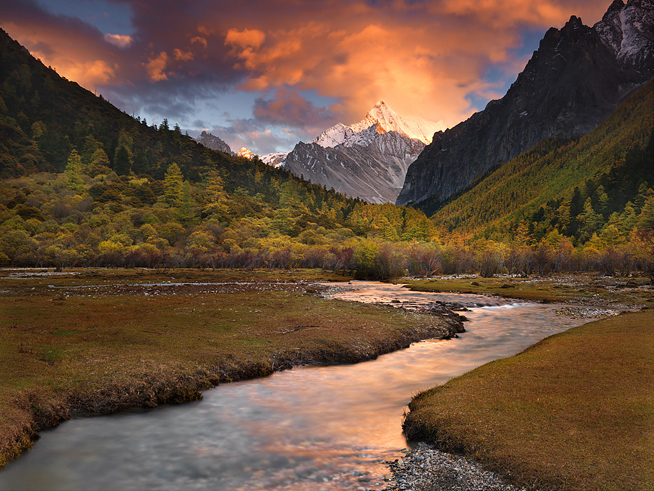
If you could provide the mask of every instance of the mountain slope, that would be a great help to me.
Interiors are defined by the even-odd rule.
[[[427,137],[429,125],[404,119],[396,113],[383,101],[379,101],[360,122],[347,126],[340,123],[324,131],[310,144],[300,143],[285,157],[284,167],[295,175],[353,197],[357,197],[372,203],[394,202],[403,184],[407,169],[424,148]]]
[[[196,141],[204,146],[213,150],[221,151],[229,154],[233,156],[234,152],[231,149],[228,144],[218,137],[212,134],[205,131],[201,131],[203,132],[194,140]]]
[[[647,191],[654,183],[654,155],[652,151],[654,128],[654,82],[650,82],[619,105],[616,111],[598,127],[577,141],[548,140],[504,164],[474,186],[438,211],[432,218],[450,229],[465,230],[485,234],[511,235],[521,222],[527,224],[536,239],[555,229],[560,233],[582,241],[588,240],[593,233],[599,233],[614,213],[622,215],[629,206],[634,207],[634,214],[638,215],[647,195]],[[615,216],[613,222],[627,233],[636,224],[627,217]],[[592,208],[595,224],[587,223]]]
[[[374,135],[371,141],[366,144],[339,145],[334,148],[322,146],[316,143],[299,143],[285,159],[284,167],[295,175],[352,197],[357,197],[372,203],[393,202],[399,193],[408,167],[424,147],[424,143],[393,132],[378,133],[374,124],[367,133]]]
[[[149,126],[145,120],[135,119],[72,81],[68,81],[30,55],[28,51],[0,29],[0,178],[23,176],[43,171],[58,172],[64,171],[73,148],[80,154],[84,167],[95,166],[105,174],[112,170],[119,175],[135,174],[162,180],[167,169],[174,163],[178,165],[186,179],[197,182],[202,180],[208,171],[219,171],[226,191],[231,192],[241,187],[248,188],[255,173],[265,174],[267,180],[274,179],[285,181],[294,178],[285,172],[274,169],[258,161],[250,161],[207,148],[182,133],[179,127],[170,128],[166,119],[158,126]]]
[[[31,56],[28,51],[0,29],[0,131],[7,137],[0,148],[0,177],[24,175],[40,171],[63,171],[72,148],[76,148],[86,162],[96,149],[102,149],[108,160],[107,164],[119,174],[144,173],[161,178],[168,165],[176,162],[188,176],[198,177],[208,160],[217,165],[231,165],[230,157],[204,148],[181,133],[179,127],[170,129],[166,120],[157,128],[147,125],[146,121],[134,119],[98,96],[63,78]],[[120,163],[116,158],[120,150]]]
[[[654,73],[654,68],[649,57],[618,58],[615,51],[607,45],[600,34],[612,18],[608,11],[605,19],[593,28],[583,25],[580,19],[574,17],[560,30],[553,28],[548,31],[525,69],[502,99],[490,102],[485,109],[447,131],[435,133],[433,141],[409,168],[404,186],[397,200],[397,204],[408,204],[430,211],[437,209],[444,201],[480,178],[490,170],[522,153],[537,143],[549,138],[568,138],[580,136],[594,128],[614,110],[620,100],[633,89],[651,78]],[[644,34],[650,29],[652,0],[630,1],[628,5],[620,7],[619,0],[611,6],[612,11],[630,9],[630,16],[623,15],[624,21],[637,19]],[[653,41],[644,35],[636,35],[634,26],[625,23],[624,30],[637,38],[642,46],[651,46]]]

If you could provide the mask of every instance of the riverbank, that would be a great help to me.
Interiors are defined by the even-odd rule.
[[[419,394],[412,402],[404,426],[407,437],[413,441],[426,441],[445,451],[465,454],[518,485],[536,489],[574,490],[581,489],[614,490],[651,490],[654,486],[654,324],[654,311],[646,310],[592,322],[546,339],[516,356],[487,364],[443,385]],[[442,489],[417,478],[405,489],[426,490]],[[419,448],[407,463],[408,467],[425,459]],[[437,462],[428,470],[437,474],[440,466]],[[395,472],[396,479],[407,475]]]
[[[77,270],[62,272],[7,269],[0,272],[0,379],[0,467],[30,447],[40,430],[54,426],[76,414],[106,414],[139,407],[152,408],[163,404],[184,402],[200,398],[200,391],[220,383],[263,376],[301,364],[358,363],[408,346],[413,342],[429,338],[447,338],[462,330],[462,323],[454,316],[423,315],[398,309],[322,299],[315,295],[322,288],[314,282],[342,279],[324,272],[170,270],[166,272],[135,270]]]
[[[569,303],[594,307],[638,310],[642,308],[654,308],[654,292],[651,278],[644,276],[622,277],[611,277],[588,273],[577,273],[573,274],[552,274],[544,276],[530,276],[526,277],[506,275],[500,275],[490,278],[484,278],[477,275],[459,275],[434,277],[429,279],[409,278],[398,280],[413,291],[467,293],[497,296],[547,303]]]

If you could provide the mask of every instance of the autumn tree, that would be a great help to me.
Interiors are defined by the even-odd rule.
[[[83,184],[83,180],[81,176],[83,167],[82,160],[76,149],[73,149],[70,154],[66,164],[65,172],[68,182],[68,186],[72,189],[77,190],[81,189]]]
[[[180,168],[176,163],[172,163],[168,168],[165,175],[164,184],[164,196],[167,203],[172,206],[178,205],[182,202],[183,194],[183,175]]]

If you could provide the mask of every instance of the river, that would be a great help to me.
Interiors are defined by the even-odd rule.
[[[44,431],[32,450],[0,472],[0,490],[112,490],[116,489],[181,490],[377,490],[385,488],[384,477],[389,472],[384,462],[401,456],[406,443],[401,431],[402,417],[411,396],[497,358],[513,355],[547,336],[585,322],[555,313],[558,306],[509,301],[480,296],[412,292],[402,286],[372,282],[353,282],[328,294],[335,298],[407,306],[426,305],[437,300],[460,303],[472,309],[463,313],[468,319],[466,332],[451,340],[431,340],[413,344],[410,348],[354,365],[319,367],[300,367],[260,379],[223,385],[205,392],[202,401],[148,411],[69,420],[53,430]]]

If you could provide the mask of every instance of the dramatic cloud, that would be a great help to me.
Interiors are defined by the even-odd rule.
[[[277,92],[274,99],[270,100],[265,100],[261,98],[256,99],[253,111],[254,115],[259,121],[301,127],[312,127],[323,128],[334,121],[334,115],[330,113],[326,107],[317,107],[311,102],[304,98],[299,94],[282,86]]]
[[[450,127],[469,116],[485,100],[501,96],[527,60],[537,41],[549,27],[561,27],[573,13],[592,25],[609,6],[610,0],[424,0],[317,0],[309,2],[290,2],[283,0],[250,0],[246,2],[160,0],[151,2],[131,0],[105,0],[106,6],[129,7],[129,32],[111,30],[71,9],[66,15],[52,13],[34,0],[0,3],[0,25],[33,53],[64,76],[101,93],[124,110],[152,118],[167,118],[189,128],[198,118],[225,129],[230,121],[253,120],[259,127],[247,132],[259,151],[281,143],[281,134],[302,134],[338,120],[348,124],[359,120],[376,101],[382,98],[401,114],[439,121]],[[533,43],[525,49],[525,38]]]
[[[168,75],[164,72],[168,63],[168,57],[167,52],[163,51],[156,56],[148,60],[144,65],[146,68],[149,77],[152,82],[157,82],[168,79]]]

